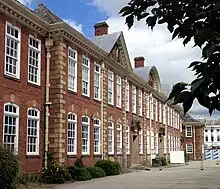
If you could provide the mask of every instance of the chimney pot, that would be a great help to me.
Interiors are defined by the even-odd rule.
[[[144,67],[144,63],[145,59],[142,55],[141,57],[136,57],[134,58],[135,64],[135,68]]]
[[[94,25],[95,31],[95,36],[107,35],[108,33],[108,27],[109,27],[107,23],[105,22],[99,22],[101,23],[97,23]]]

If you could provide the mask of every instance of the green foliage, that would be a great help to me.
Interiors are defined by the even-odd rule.
[[[47,156],[47,160],[48,160],[47,164],[47,168],[43,170],[42,175],[42,180],[44,183],[51,184],[61,184],[65,182],[66,180],[70,180],[71,178],[69,173],[67,169],[60,165],[56,164],[51,153],[48,153]]]
[[[106,175],[103,169],[99,167],[95,167],[94,166],[90,167],[87,167],[87,169],[90,173],[93,179],[94,178],[99,178],[107,176]]]
[[[158,167],[162,166],[162,162],[160,158],[156,157],[155,159],[152,159],[152,167]]]
[[[14,153],[7,149],[1,146],[0,147],[0,188],[8,189],[12,188],[14,182],[16,181],[17,175],[19,171],[19,167],[17,157]]]
[[[219,94],[220,86],[220,36],[220,0],[184,0],[180,1],[174,0],[130,0],[127,6],[121,9],[119,13],[121,16],[126,17],[126,23],[130,29],[133,26],[135,19],[140,20],[145,19],[148,26],[152,29],[158,24],[167,24],[167,28],[172,35],[172,39],[179,38],[183,39],[183,44],[184,46],[192,40],[194,41],[194,46],[197,46],[201,48],[201,55],[204,61],[195,61],[190,64],[188,68],[192,68],[196,78],[189,84],[186,90],[186,84],[182,83],[183,84],[178,83],[174,86],[168,100],[174,100],[174,104],[183,103],[184,113],[189,111],[196,98],[201,105],[209,110],[211,116],[214,110],[220,111],[220,92]]]
[[[166,157],[157,157],[154,159],[152,159],[152,165],[153,167],[166,166],[168,165],[168,163],[166,159]]]
[[[167,159],[166,161],[166,157],[160,157],[161,162],[162,166],[167,166],[168,164]]]
[[[83,163],[82,156],[78,157],[80,158],[77,158],[74,164],[76,167],[83,168],[85,167]]]
[[[104,171],[107,177],[108,176],[116,175],[120,174],[120,169],[121,171],[120,165],[117,161],[105,160],[100,160],[96,162],[95,166],[98,167],[102,168]]]
[[[184,154],[185,156],[185,162],[189,162],[190,158],[190,155],[185,152]]]
[[[72,166],[70,167],[69,168],[69,173],[70,173],[73,180],[78,181],[82,181],[91,180],[92,178],[92,177],[90,173],[87,169],[83,167]]]
[[[39,174],[23,174],[21,172],[17,178],[17,183],[20,184],[27,185],[25,184],[32,183],[40,183],[41,181],[41,175]]]

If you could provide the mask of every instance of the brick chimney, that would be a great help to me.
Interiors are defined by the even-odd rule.
[[[144,60],[145,60],[143,56],[139,57],[135,57],[134,59],[135,63],[135,68],[144,67]]]
[[[99,36],[103,35],[108,34],[108,27],[109,27],[107,23],[105,22],[99,22],[101,23],[97,23],[94,25],[95,31],[95,36]]]

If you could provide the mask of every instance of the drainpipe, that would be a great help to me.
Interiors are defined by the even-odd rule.
[[[101,133],[102,131],[101,138],[101,143],[102,157],[101,157],[103,161],[104,157],[104,102],[103,98],[104,92],[104,72],[103,74],[105,67],[104,60],[101,64],[101,120],[102,126]]]
[[[46,91],[45,108],[45,168],[47,168],[47,161],[48,145],[49,145],[48,138],[49,122],[49,118],[50,114],[49,111],[49,107],[51,104],[50,100],[49,102],[49,97],[50,81],[49,79],[50,75],[50,60],[51,56],[50,49],[53,44],[53,40],[49,38],[46,39],[45,43],[47,52],[46,57],[46,65],[47,63],[46,70]]]
[[[151,134],[152,136],[152,115],[153,117],[152,112],[153,105],[152,100],[152,94],[151,92],[149,97],[150,105],[150,119],[149,117],[150,125],[150,162],[151,160],[150,164],[152,165],[152,148],[151,150],[152,143],[151,136],[152,138]]]
[[[167,104],[166,102],[164,105],[164,107],[165,111],[164,109],[165,115],[164,114],[165,118],[165,120],[164,118],[165,122],[164,125],[165,123],[165,128],[166,142],[166,146],[163,148],[166,148],[166,160],[168,163],[168,154],[169,150],[168,141],[168,127],[167,122],[168,118],[167,120],[168,117]]]

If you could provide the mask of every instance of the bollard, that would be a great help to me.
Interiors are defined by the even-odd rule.
[[[199,170],[203,171],[204,169],[203,158],[203,154],[201,157],[201,169]]]

